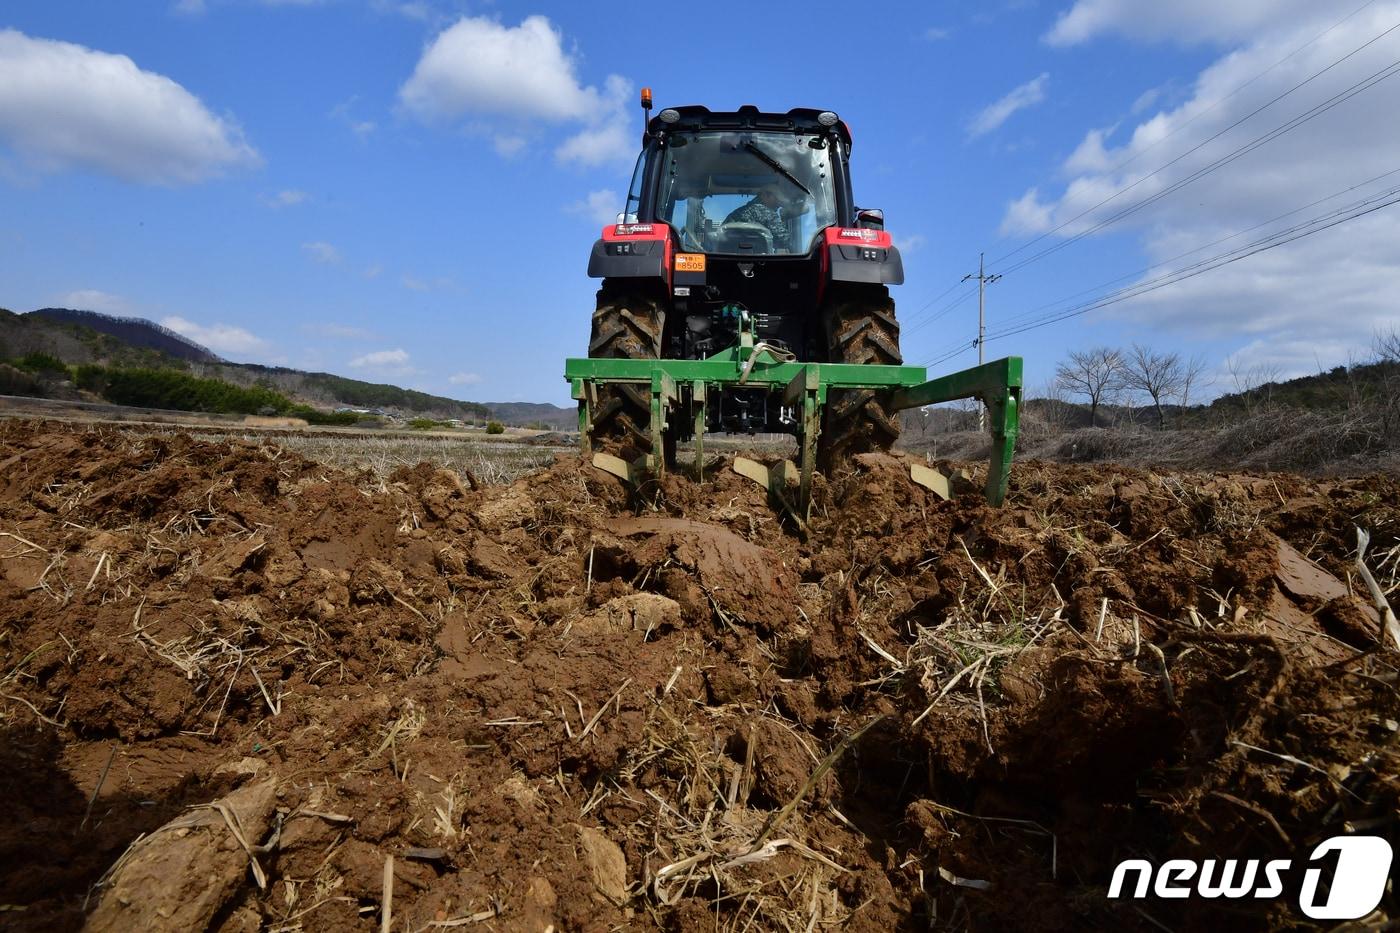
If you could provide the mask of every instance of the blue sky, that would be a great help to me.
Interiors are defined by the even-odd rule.
[[[561,361],[584,352],[595,284],[585,276],[588,248],[627,185],[640,126],[636,89],[653,86],[658,104],[833,108],[853,127],[857,201],[886,209],[888,226],[905,249],[906,285],[895,290],[907,362],[920,363],[966,347],[937,369],[975,363],[976,307],[967,285],[949,291],[986,250],[990,270],[1008,273],[987,291],[991,331],[1058,298],[1131,285],[1400,184],[1400,160],[1396,111],[1400,78],[1364,89],[1296,129],[1177,189],[1174,184],[1400,58],[1400,30],[1352,52],[1400,20],[1400,2],[1297,0],[1180,0],[1012,0],[1002,3],[885,3],[858,17],[850,4],[465,3],[445,0],[175,0],[117,3],[11,0],[0,13],[0,305],[22,312],[55,303],[159,319],[234,359],[321,369],[469,399],[568,402]],[[1068,348],[1137,342],[1203,356],[1226,389],[1228,362],[1295,375],[1364,355],[1372,332],[1400,321],[1400,225],[1384,209],[1283,247],[1089,314],[989,342],[987,355],[1023,354],[1031,386],[1043,384]],[[1088,226],[1155,193],[1160,199],[1094,233]],[[1258,229],[1142,275],[1137,271],[1252,227]],[[1350,52],[1348,58],[1231,129],[1232,124]],[[1064,247],[1013,272],[1016,262],[1060,243]]]

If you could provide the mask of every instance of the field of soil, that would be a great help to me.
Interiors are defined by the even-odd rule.
[[[0,927],[22,930],[605,930],[1242,929],[1308,926],[1287,899],[1107,901],[1112,868],[1123,858],[1304,858],[1318,841],[1346,831],[1384,835],[1400,849],[1400,654],[1380,642],[1381,616],[1357,573],[1357,526],[1371,534],[1364,561],[1393,602],[1400,576],[1400,481],[1393,474],[1311,480],[1285,474],[1221,475],[1018,462],[1004,509],[967,497],[944,503],[910,481],[902,458],[869,454],[818,484],[807,536],[784,524],[759,488],[716,462],[704,485],[675,475],[635,493],[569,454],[505,486],[426,464],[384,473],[336,468],[265,442],[7,420],[0,431]],[[1400,895],[1389,889],[1370,924],[1400,917]]]

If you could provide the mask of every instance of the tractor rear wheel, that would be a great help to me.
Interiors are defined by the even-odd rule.
[[[597,308],[592,318],[589,358],[635,359],[659,359],[666,311],[660,300],[634,288],[606,282],[597,294]],[[650,389],[640,384],[617,384],[599,387],[596,405],[593,410],[593,441],[595,448],[631,460],[651,452],[650,417]]]
[[[839,363],[900,365],[902,361],[899,346],[899,326],[896,320],[893,300],[884,286],[833,284],[823,307],[823,324],[827,341],[827,360]],[[834,389],[829,392],[818,447],[819,468],[828,473],[855,454],[888,450],[899,437],[900,427],[897,413],[887,411],[876,392],[868,389]]]

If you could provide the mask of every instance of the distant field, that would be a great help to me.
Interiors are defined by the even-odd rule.
[[[251,441],[266,441],[311,459],[344,469],[368,468],[380,476],[387,476],[399,467],[428,462],[460,473],[469,472],[482,483],[507,483],[553,461],[556,454],[577,451],[573,446],[530,445],[516,441],[487,440],[474,437],[448,437],[440,435],[345,435],[328,432],[284,432],[273,438],[262,437],[257,431],[241,435]],[[227,440],[229,432],[209,433],[190,431],[192,437],[203,440]]]
[[[255,443],[269,443],[338,468],[353,470],[364,468],[385,477],[399,467],[428,462],[460,472],[467,471],[482,483],[504,483],[552,462],[556,453],[576,451],[573,445],[528,443],[535,432],[509,428],[506,435],[490,436],[481,431],[416,431],[330,427],[290,426],[282,419],[249,419],[104,406],[6,398],[0,404],[0,417],[32,418],[112,430],[155,434],[180,432],[203,441],[242,440]]]
[[[505,435],[487,435],[481,430],[408,431],[404,429],[310,426],[284,419],[174,412],[101,404],[0,397],[0,417],[30,418],[105,427],[143,433],[184,433],[203,441],[226,441],[234,438],[256,443],[271,443],[314,460],[343,469],[369,469],[383,478],[398,468],[427,462],[460,472],[468,471],[481,483],[508,483],[523,475],[551,463],[558,454],[578,451],[573,443],[540,443],[531,439],[545,433],[510,427]],[[798,455],[793,437],[767,434],[758,436],[709,434],[705,438],[707,457],[745,453],[762,457]],[[694,455],[691,442],[680,444],[677,457],[687,464]]]

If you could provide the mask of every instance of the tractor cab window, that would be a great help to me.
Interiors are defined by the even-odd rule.
[[[659,216],[679,232],[682,249],[706,253],[798,255],[807,253],[820,230],[836,222],[837,212],[830,160],[834,151],[812,135],[769,132],[701,132],[675,135],[669,139],[657,202]]]
[[[625,206],[619,220],[623,223],[637,223],[642,190],[644,182],[646,151],[642,152],[636,163]]]

